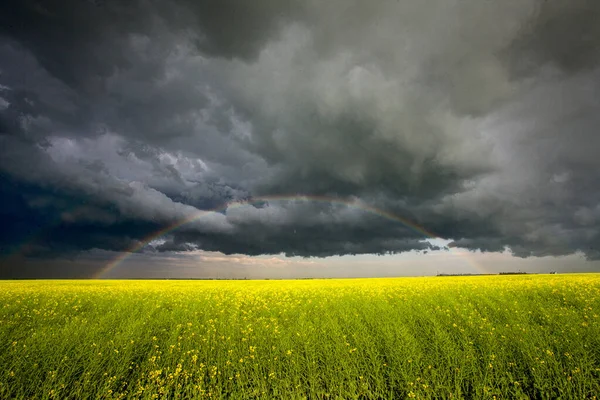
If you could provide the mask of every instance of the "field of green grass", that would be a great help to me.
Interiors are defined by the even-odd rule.
[[[405,398],[552,399],[560,398],[575,399],[595,398],[600,392],[600,274],[548,275],[275,281],[0,281],[0,398],[71,399],[100,398],[288,398],[401,399]]]

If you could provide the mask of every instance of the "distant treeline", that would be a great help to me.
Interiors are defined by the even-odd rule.
[[[463,273],[453,274],[443,273],[439,273],[435,276],[477,276],[498,275],[512,275],[537,274],[539,273],[530,273],[518,271],[519,272],[500,272],[497,274],[489,273],[485,274],[481,273]],[[550,271],[552,272],[547,272],[550,274],[556,274],[556,271]]]

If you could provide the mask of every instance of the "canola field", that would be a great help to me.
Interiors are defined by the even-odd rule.
[[[0,281],[0,399],[171,399],[180,398],[233,399],[278,398],[301,399],[402,399],[406,398],[481,399],[591,399],[600,394],[600,274],[542,275],[271,281]]]

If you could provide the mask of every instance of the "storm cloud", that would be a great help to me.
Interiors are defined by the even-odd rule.
[[[140,246],[154,233],[188,220],[192,221],[168,233],[152,252],[201,250],[251,255],[276,254],[310,257],[353,254],[384,254],[431,249],[423,230],[454,242],[450,245],[497,253],[509,248],[517,257],[582,254],[591,259],[600,258],[600,58],[600,2],[588,0],[428,1],[385,0],[374,3],[357,0],[310,1],[66,0],[59,1],[7,0],[0,7],[0,192],[2,196],[0,252],[42,258],[94,250],[127,251]]]

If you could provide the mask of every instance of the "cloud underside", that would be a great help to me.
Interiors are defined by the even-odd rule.
[[[422,239],[432,236],[453,240],[452,246],[496,252],[509,248],[520,257],[583,253],[589,258],[599,258],[600,244],[600,113],[600,3],[584,0],[566,2],[529,0],[497,2],[468,1],[427,3],[391,0],[373,4],[362,1],[228,1],[210,2],[142,0],[128,1],[61,1],[7,0],[0,7],[0,235],[0,252],[43,257],[72,254],[91,249],[125,251],[138,248],[165,231],[163,239],[149,246],[155,251],[208,250],[252,255],[281,253],[303,256],[396,253],[433,247]]]

